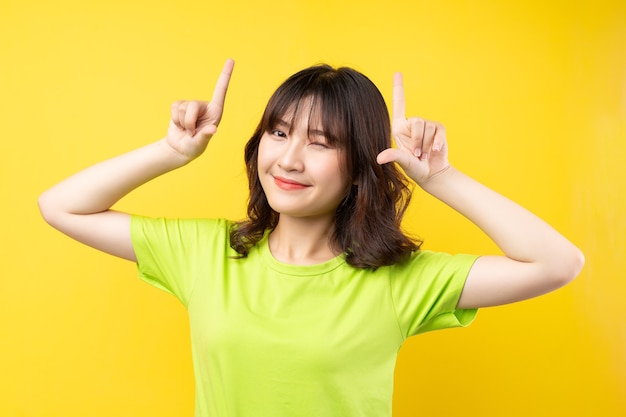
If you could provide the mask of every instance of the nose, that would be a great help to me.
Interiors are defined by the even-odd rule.
[[[277,161],[277,165],[285,171],[302,171],[304,167],[303,155],[304,147],[304,142],[295,137],[291,137],[285,144],[282,150]]]

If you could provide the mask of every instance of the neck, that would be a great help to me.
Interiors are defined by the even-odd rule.
[[[310,265],[325,262],[337,256],[340,253],[331,248],[329,238],[334,226],[333,218],[327,219],[295,218],[281,215],[278,223],[276,227],[271,233],[269,237],[269,247],[272,254],[278,261],[291,264],[302,265]]]

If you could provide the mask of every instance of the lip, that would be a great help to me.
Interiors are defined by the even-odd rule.
[[[308,185],[292,180],[282,177],[274,176],[274,183],[280,188],[287,191],[296,190],[300,190],[308,187]]]

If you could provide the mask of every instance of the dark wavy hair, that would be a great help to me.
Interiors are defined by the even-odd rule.
[[[346,261],[354,267],[375,269],[381,266],[396,264],[404,260],[421,246],[421,242],[406,235],[401,229],[401,221],[410,200],[411,192],[407,179],[394,164],[379,165],[375,159],[381,151],[391,146],[391,131],[389,114],[384,100],[378,88],[365,76],[354,69],[343,67],[335,69],[327,65],[317,65],[305,69],[289,77],[275,92],[270,99],[259,124],[246,146],[244,155],[250,191],[246,220],[234,224],[230,232],[230,246],[244,258],[252,247],[261,239],[266,231],[276,227],[280,215],[270,207],[259,179],[257,162],[259,143],[263,134],[275,128],[278,122],[286,117],[295,119],[301,111],[315,112],[329,143],[341,150],[344,156],[346,173],[351,176],[352,185],[336,210],[334,228],[329,241],[333,248],[346,254]]]

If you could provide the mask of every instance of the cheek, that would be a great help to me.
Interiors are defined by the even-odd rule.
[[[317,173],[324,178],[325,182],[331,185],[333,189],[340,190],[347,190],[351,183],[350,176],[345,165],[344,159],[338,154],[337,157],[329,160],[324,161],[324,163],[320,163],[316,166],[320,168]]]
[[[339,153],[337,157],[337,172],[338,178],[341,178],[341,183],[347,187],[353,183],[351,173],[350,164],[346,161],[346,157],[343,153]]]
[[[271,157],[270,147],[268,147],[268,141],[263,136],[259,142],[259,146],[257,152],[257,169],[260,174],[267,168],[270,163]]]

